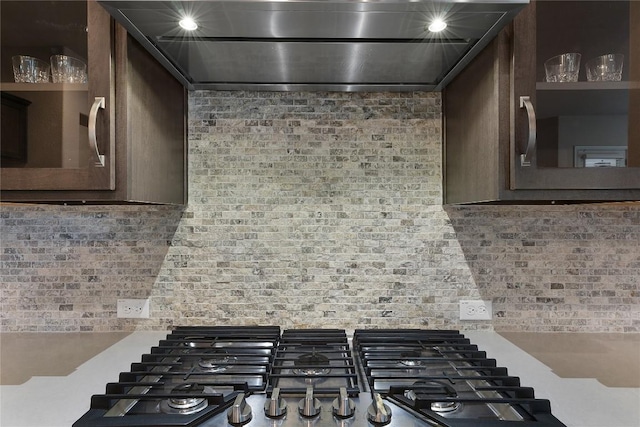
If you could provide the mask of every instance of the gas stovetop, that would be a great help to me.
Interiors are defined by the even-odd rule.
[[[341,329],[298,329],[281,331],[279,327],[177,327],[127,372],[121,373],[117,382],[107,384],[105,394],[92,396],[89,410],[73,427],[213,426],[282,427],[296,426],[319,427],[342,427],[383,426],[398,427],[449,426],[513,426],[558,427],[564,425],[551,414],[549,401],[535,398],[533,389],[521,386],[518,378],[511,376],[457,331],[401,329],[356,330],[351,340]]]

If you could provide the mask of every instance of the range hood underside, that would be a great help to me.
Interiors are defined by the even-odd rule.
[[[110,13],[170,71],[190,89],[253,90],[398,91],[440,90],[511,20],[526,0],[495,2],[480,1],[463,3],[422,1],[361,3],[357,2],[297,1],[278,2],[262,1],[166,1],[144,0],[100,0]],[[425,28],[434,17],[447,18],[448,27],[436,36]],[[176,23],[185,16],[192,16],[200,27],[191,34],[179,28]]]

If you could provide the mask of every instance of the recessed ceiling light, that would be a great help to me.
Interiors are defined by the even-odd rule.
[[[198,28],[197,24],[193,19],[189,17],[185,17],[185,18],[179,21],[179,25],[184,29],[187,30],[192,31]]]
[[[439,32],[445,29],[447,26],[446,22],[445,22],[441,19],[436,19],[429,24],[428,29],[431,32]]]

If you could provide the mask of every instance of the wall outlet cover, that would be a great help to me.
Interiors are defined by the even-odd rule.
[[[149,318],[150,314],[150,309],[149,307],[150,303],[149,299],[118,299],[117,304],[117,318]]]
[[[460,308],[460,320],[492,320],[492,302],[489,300],[461,300],[459,308]]]

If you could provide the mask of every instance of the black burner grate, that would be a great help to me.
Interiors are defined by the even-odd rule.
[[[280,334],[280,327],[178,327],[147,354],[142,356],[142,362],[131,364],[131,370],[120,374],[119,382],[107,384],[105,395],[92,396],[91,408],[73,427],[130,426],[168,427],[196,425],[228,409],[239,394],[249,395],[254,392],[265,392],[270,367],[273,361]]]
[[[491,427],[511,422],[516,425],[564,426],[551,414],[549,401],[534,398],[533,388],[521,387],[519,378],[508,376],[506,368],[497,367],[495,359],[490,359],[458,331],[420,330],[409,329],[405,330],[355,330],[353,345],[372,391],[410,412],[430,425]]]
[[[345,331],[334,329],[320,329],[318,330],[285,330],[277,349],[267,389],[268,396],[276,388],[280,388],[281,395],[304,395],[308,387],[312,386],[315,396],[334,396],[340,394],[340,388],[345,387],[349,396],[357,396],[359,391],[355,366]]]

